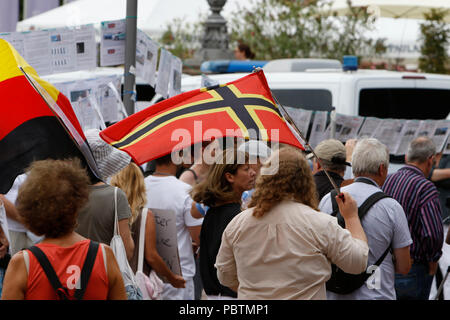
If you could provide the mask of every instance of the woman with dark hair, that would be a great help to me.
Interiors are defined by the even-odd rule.
[[[336,196],[341,213],[345,220],[347,230],[340,227],[336,218],[318,211],[318,202],[314,180],[308,163],[301,151],[290,147],[284,147],[272,154],[268,161],[264,163],[253,194],[248,209],[236,216],[225,229],[215,265],[220,283],[238,292],[238,299],[326,299],[325,283],[331,277],[331,263],[335,264],[345,272],[355,274],[363,272],[367,266],[368,252],[367,240],[358,217],[356,203],[348,194],[344,193],[344,200]]]
[[[247,44],[243,43],[239,43],[236,48],[234,52],[236,61],[237,60],[250,60],[254,59],[255,55]]]
[[[241,212],[241,201],[242,193],[253,188],[255,180],[255,171],[249,164],[249,157],[247,153],[233,149],[227,149],[216,156],[216,161],[212,166],[206,179],[195,186],[191,192],[191,195],[194,201],[204,204],[210,207],[205,216],[202,226],[200,236],[200,272],[204,290],[209,299],[232,299],[237,297],[236,292],[224,286],[219,283],[214,265],[217,253],[221,244],[222,232],[233,218]]]
[[[68,299],[77,298],[78,290],[86,290],[79,298],[86,300],[126,299],[125,289],[120,271],[116,260],[110,246],[94,243],[78,234],[74,231],[77,224],[77,217],[80,210],[88,201],[89,191],[89,179],[85,170],[81,166],[79,161],[47,160],[35,161],[28,170],[27,178],[20,188],[16,204],[19,215],[25,226],[36,235],[44,236],[42,242],[28,250],[23,250],[15,254],[11,260],[5,276],[2,299],[27,300],[57,300],[62,289]],[[57,291],[51,283],[45,272],[46,268],[40,262],[42,255],[46,258],[63,288]],[[91,252],[93,257],[92,270],[86,284],[80,277],[81,271]]]

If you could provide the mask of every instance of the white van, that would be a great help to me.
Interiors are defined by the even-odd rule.
[[[344,72],[340,69],[313,69],[302,72],[265,72],[266,78],[274,96],[285,106],[324,111],[331,111],[334,106],[337,113],[348,115],[356,115],[368,117],[403,119],[450,119],[450,76],[445,75],[377,70],[361,70]],[[210,79],[221,84],[233,81],[246,75],[245,73],[207,75]],[[201,76],[193,76],[182,79],[182,91],[194,90],[201,87]]]

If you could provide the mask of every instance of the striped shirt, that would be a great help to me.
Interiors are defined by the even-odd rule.
[[[413,243],[410,248],[411,252],[411,257],[416,262],[437,262],[442,255],[443,237],[443,226],[441,216],[441,209],[437,190],[433,183],[426,179],[422,171],[416,167],[411,165],[406,165],[395,173],[388,176],[382,188],[384,192],[398,201],[403,208],[407,217],[409,227]]]

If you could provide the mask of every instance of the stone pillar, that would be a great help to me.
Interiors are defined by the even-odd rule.
[[[202,47],[195,55],[195,57],[186,62],[192,65],[200,66],[201,63],[208,60],[230,60],[234,58],[233,50],[229,50],[229,39],[227,31],[227,22],[220,13],[223,7],[226,3],[226,0],[207,0],[208,3],[212,12],[207,19],[205,23],[205,27],[201,41]]]

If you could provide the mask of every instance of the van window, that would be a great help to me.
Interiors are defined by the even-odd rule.
[[[394,88],[380,88],[378,89],[363,89],[360,91],[359,108],[359,115],[367,117],[406,119],[444,119],[448,116],[450,108],[450,90],[440,89]]]
[[[273,89],[272,92],[279,101],[284,106],[299,108],[310,110],[327,111],[332,111],[332,96],[330,90],[320,89]]]

